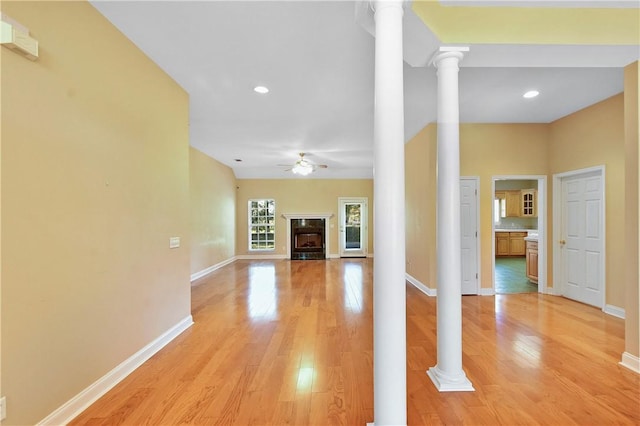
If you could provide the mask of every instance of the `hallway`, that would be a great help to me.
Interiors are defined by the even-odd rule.
[[[372,332],[372,259],[339,259],[327,261],[237,261],[199,280],[192,289],[192,307],[195,324],[84,412],[72,424],[174,425],[179,424],[272,424],[363,425],[373,420]],[[436,362],[436,300],[407,285],[407,347],[408,424],[639,424],[640,376],[617,365],[624,347],[624,322],[594,308],[559,297],[531,294],[488,297],[469,296],[463,298],[463,366],[476,391],[461,393],[438,393],[424,372]]]

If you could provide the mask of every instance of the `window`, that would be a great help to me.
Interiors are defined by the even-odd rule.
[[[495,199],[494,200],[494,223],[496,224],[500,224],[501,222],[501,218],[506,217],[506,199],[502,198],[502,199],[497,198]]]
[[[259,199],[257,200],[249,200],[248,206],[249,226],[249,250],[275,250],[275,201],[272,199]]]

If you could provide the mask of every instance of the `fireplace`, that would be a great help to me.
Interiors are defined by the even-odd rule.
[[[281,215],[287,222],[287,227],[286,252],[290,259],[329,259],[331,256],[330,252],[331,242],[330,243],[331,234],[330,230],[333,226],[330,221],[334,214],[329,212],[325,213],[293,212],[291,213],[284,213]],[[295,234],[298,234],[298,246],[303,246],[296,249]],[[315,228],[315,232],[308,232],[311,228]],[[321,234],[313,236],[303,234],[314,234]],[[293,231],[295,227],[298,231]],[[320,242],[317,238],[321,238]],[[317,231],[321,228],[320,232]]]
[[[292,218],[290,221],[290,230],[291,240],[290,244],[291,250],[291,260],[322,259],[326,259],[325,244],[325,219]]]

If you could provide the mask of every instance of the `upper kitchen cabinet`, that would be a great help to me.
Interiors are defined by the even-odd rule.
[[[522,201],[521,199],[521,195],[520,191],[512,190],[505,191],[506,205],[506,212],[505,217],[520,217],[522,209],[521,206]]]
[[[524,189],[520,191],[521,193],[521,210],[520,215],[523,217],[537,217],[537,190],[533,189]]]
[[[537,211],[536,203],[537,197],[537,190],[533,189],[525,189],[521,190],[500,190],[495,192],[495,199],[499,200],[500,217],[537,217]]]

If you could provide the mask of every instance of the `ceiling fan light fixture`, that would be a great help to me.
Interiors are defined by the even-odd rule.
[[[308,175],[314,171],[314,168],[312,164],[303,159],[297,161],[295,165],[293,166],[292,171],[294,174],[298,174],[303,176],[307,176]]]

